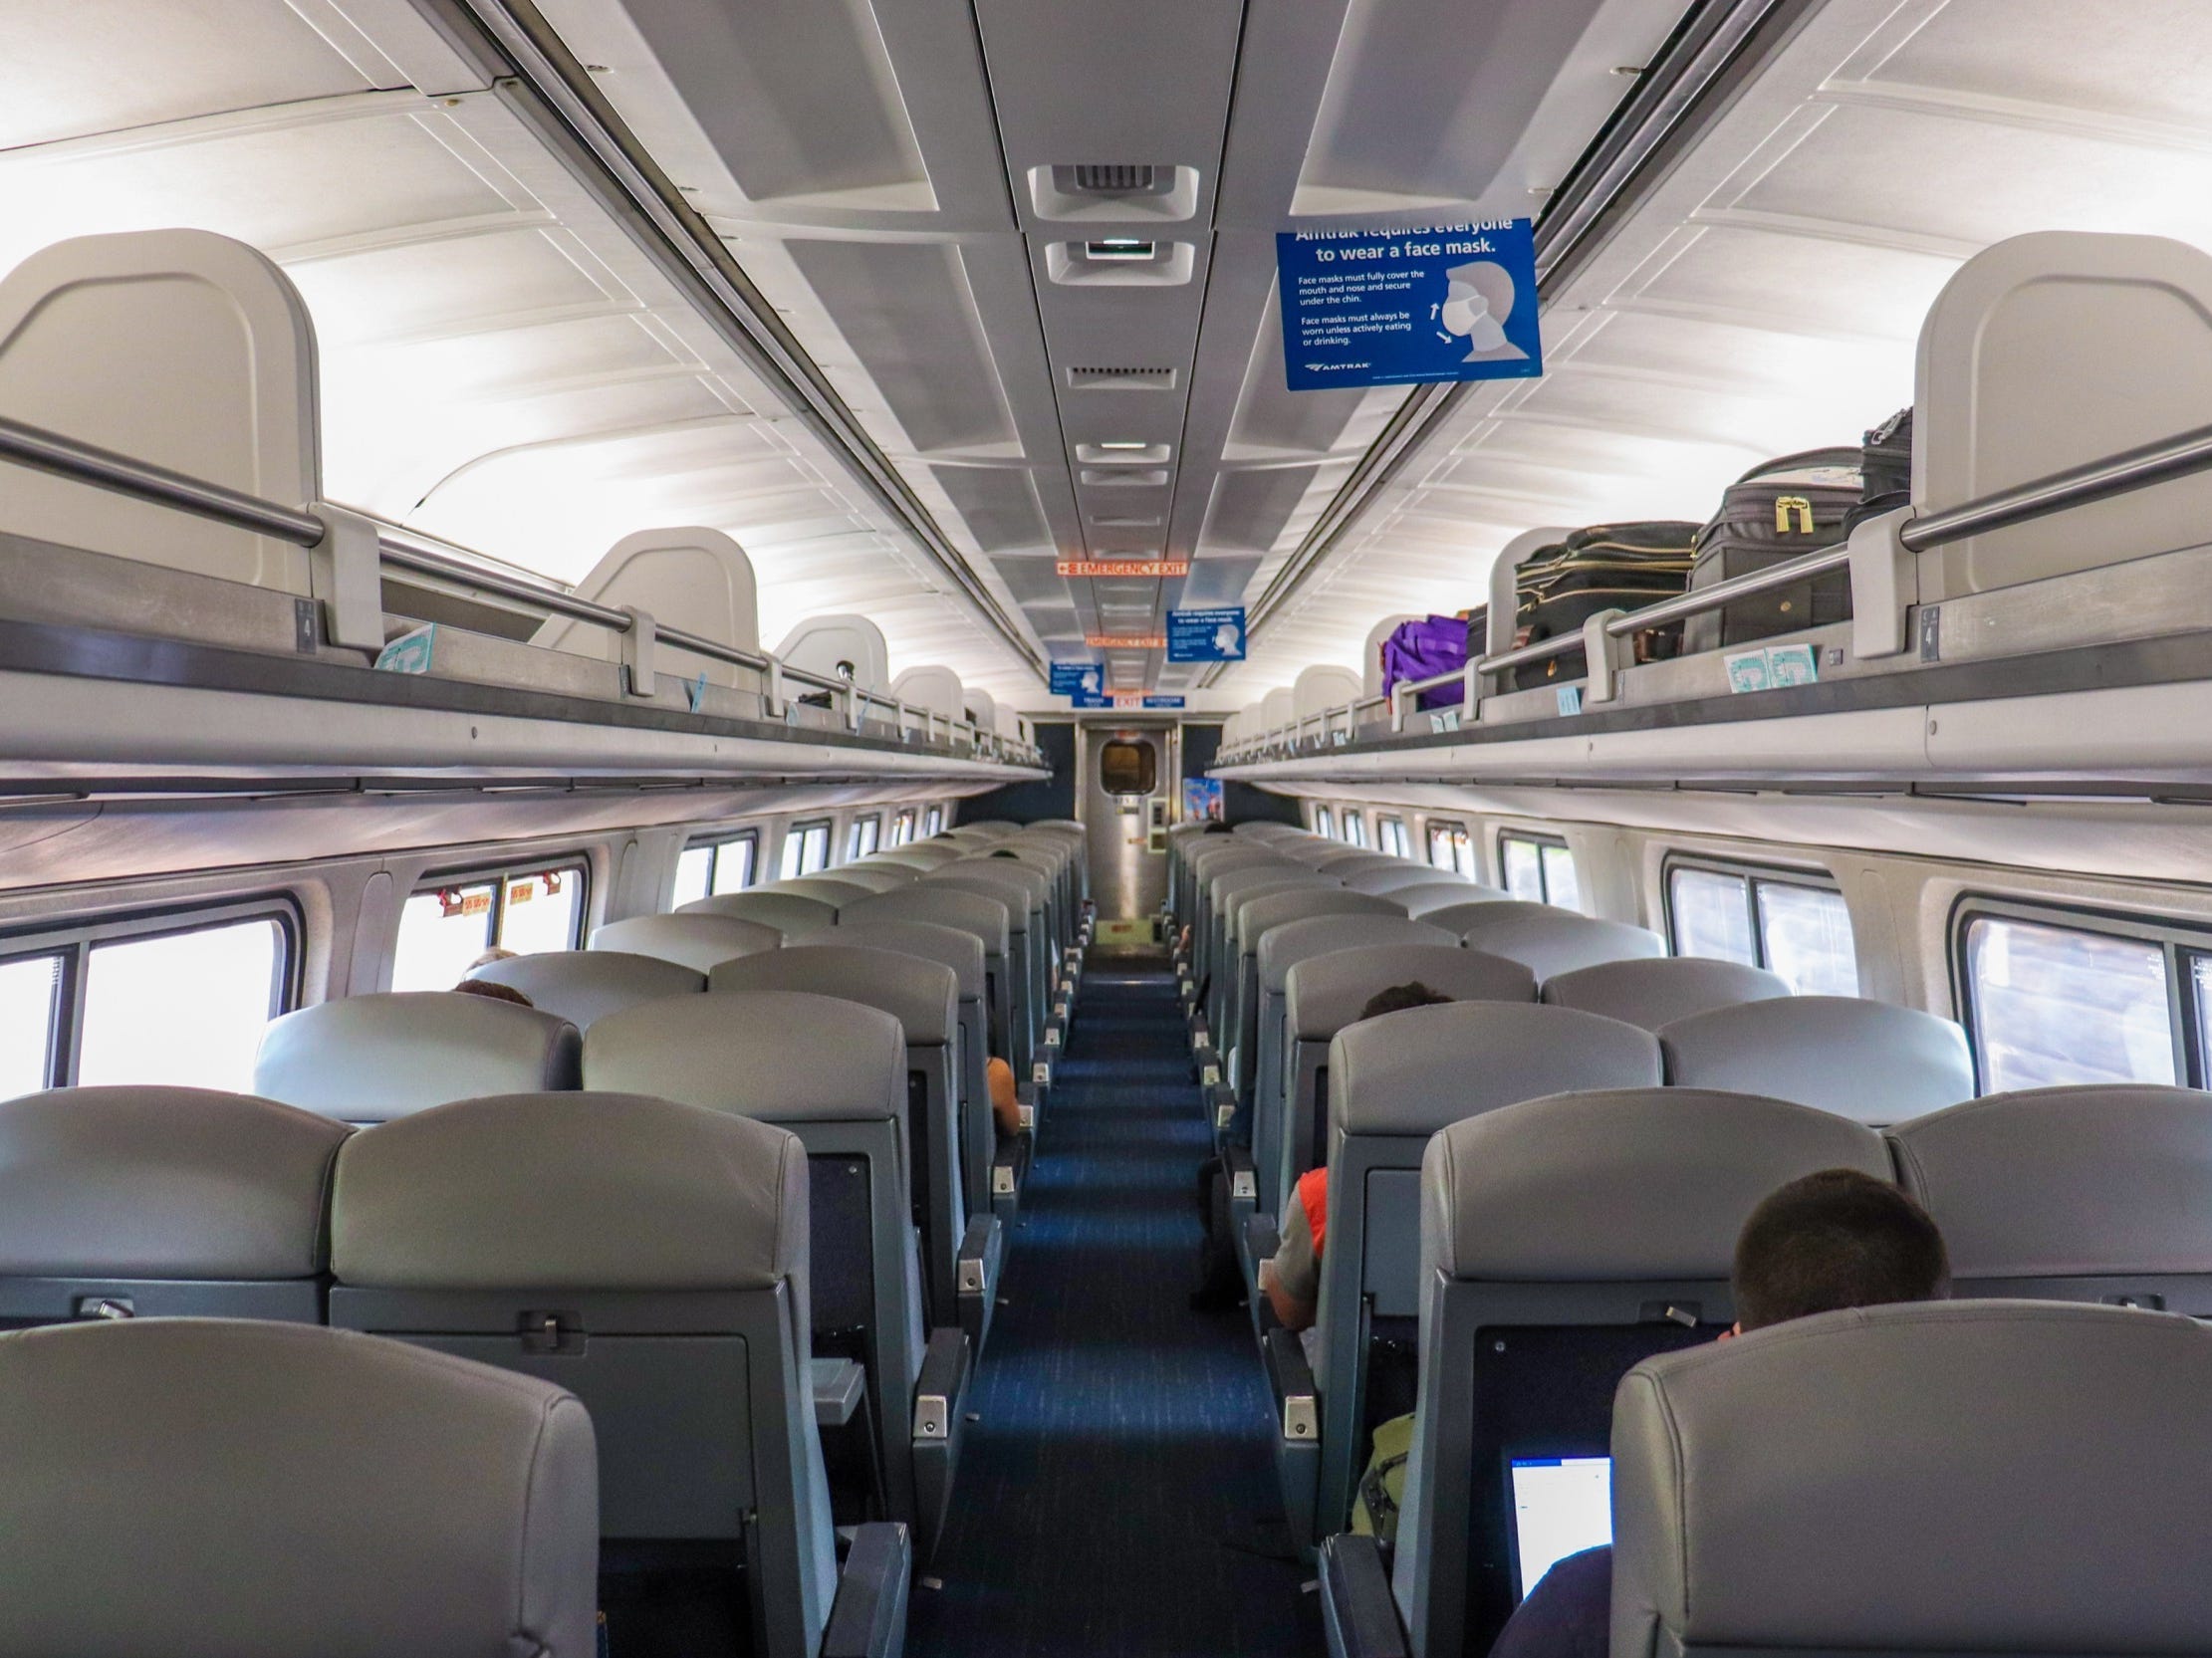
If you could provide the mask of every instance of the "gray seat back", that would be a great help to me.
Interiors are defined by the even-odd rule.
[[[1642,927],[1589,917],[1556,908],[1547,913],[1505,912],[1496,905],[1479,905],[1467,912],[1439,911],[1428,916],[1433,924],[1454,926],[1470,948],[1524,962],[1540,981],[1603,962],[1664,957],[1666,943],[1655,933]]]
[[[10,1654],[220,1655],[224,1658],[482,1658],[495,1654],[588,1658],[596,1651],[597,1474],[592,1420],[561,1387],[345,1331],[255,1320],[153,1319],[26,1330],[0,1336],[0,1578],[7,1586],[0,1640]]]
[[[705,973],[719,962],[780,947],[783,932],[777,926],[732,915],[691,910],[688,906],[685,912],[634,917],[603,925],[591,936],[589,949],[651,955]],[[731,894],[731,900],[757,894]],[[707,899],[701,903],[717,903],[725,900]]]
[[[1449,881],[1439,879],[1441,872],[1430,866],[1393,857],[1384,862],[1355,868],[1344,879],[1347,889],[1373,894],[1390,894],[1416,887],[1450,883],[1467,884],[1464,877],[1452,876]]]
[[[1789,984],[1778,975],[1744,964],[1708,958],[1660,957],[1608,961],[1551,976],[1543,984],[1544,1002],[1598,1014],[1656,1032],[1675,1021],[1719,1008],[1791,995]]]
[[[1300,961],[1342,949],[1380,945],[1457,945],[1452,935],[1393,914],[1331,914],[1278,924],[1260,937],[1254,960],[1258,1003],[1256,1023],[1251,1140],[1259,1207],[1263,1213],[1280,1214],[1287,1080],[1292,1072],[1286,1018],[1288,973]]]
[[[922,841],[877,852],[872,861],[883,864],[906,867],[923,873],[959,858],[963,854],[958,847],[939,841]]]
[[[1224,959],[1230,977],[1222,1015],[1242,1056],[1238,1081],[1238,1104],[1249,1111],[1258,1083],[1261,1051],[1259,1019],[1260,981],[1258,958],[1263,939],[1277,927],[1318,918],[1377,917],[1403,920],[1404,912],[1390,898],[1352,892],[1338,886],[1247,893],[1230,902]]]
[[[570,1021],[581,1033],[602,1015],[643,1002],[674,995],[695,994],[704,989],[705,975],[697,969],[656,957],[610,950],[542,952],[489,963],[472,971],[471,977],[510,986],[528,996],[535,1007]]]
[[[1430,869],[1426,881],[1394,889],[1392,894],[1412,917],[1425,920],[1435,911],[1458,908],[1475,903],[1518,902],[1504,889],[1489,887],[1448,871]]]
[[[1778,1186],[1839,1166],[1887,1181],[1889,1158],[1877,1132],[1833,1114],[1758,1096],[1659,1087],[1563,1093],[1455,1122],[1431,1139],[1422,1159],[1418,1403],[1393,1577],[1417,1651],[1487,1650],[1513,1609],[1510,1456],[1601,1457],[1607,1454],[1613,1387],[1630,1366],[1653,1353],[1710,1342],[1735,1319],[1729,1285],[1735,1241],[1750,1213]]]
[[[377,1122],[461,1098],[488,1093],[575,1088],[579,1083],[579,1030],[555,1014],[486,997],[448,992],[366,994],[328,1001],[279,1017],[266,1028],[256,1056],[254,1093],[347,1122]]]
[[[1343,890],[1337,883],[1299,866],[1274,861],[1258,864],[1247,863],[1224,872],[1206,871],[1200,906],[1202,918],[1195,948],[1197,977],[1209,985],[1205,1008],[1208,1022],[1224,1051],[1234,1040],[1225,1028],[1229,1023],[1227,992],[1233,978],[1236,957],[1227,937],[1231,913],[1243,896],[1294,890]]]
[[[1456,1001],[1490,1001],[1527,1004],[1536,1001],[1536,980],[1525,966],[1449,944],[1430,942],[1359,944],[1348,939],[1348,946],[1292,962],[1285,975],[1284,1003],[1287,1096],[1279,1136],[1275,1191],[1285,1193],[1310,1169],[1327,1165],[1331,1046],[1340,1032],[1354,1023],[1372,996],[1391,986],[1416,981]],[[1377,917],[1334,923],[1347,929],[1393,925]],[[1317,923],[1299,923],[1270,935],[1271,939]],[[1395,924],[1410,929],[1425,925],[1409,921]]]
[[[1965,1301],[1838,1311],[1638,1365],[1617,1391],[1611,1440],[1615,1531],[1610,1651],[1619,1658],[1718,1653],[2022,1654],[2142,1655],[2202,1650],[2212,1622],[2212,1579],[2201,1568],[2202,1538],[2212,1534],[2212,1486],[2196,1473],[2212,1463],[2212,1331],[2169,1313],[2040,1303]]]
[[[894,1516],[914,1514],[909,1425],[924,1341],[919,1256],[911,1214],[906,1109],[908,1064],[899,1022],[886,1012],[839,999],[801,992],[748,990],[642,1005],[599,1021],[585,1039],[584,1082],[595,1090],[645,1094],[786,1126],[806,1144],[811,1163],[811,1302],[815,1352],[858,1359],[864,1365]]]
[[[968,892],[998,900],[1008,916],[1007,973],[1004,980],[1009,1057],[1018,1076],[1027,1076],[1041,1036],[1048,990],[1051,945],[1045,929],[1043,893],[1023,876],[1037,872],[1003,864],[994,870],[972,860],[930,872],[919,884]]]
[[[847,879],[846,866],[840,865],[832,872],[807,876],[787,877],[768,884],[761,890],[778,895],[803,897],[837,907],[860,897],[871,895],[872,888],[865,883]]]
[[[675,915],[718,916],[755,923],[783,934],[794,934],[834,924],[838,910],[845,899],[763,886],[694,900],[676,908]]]
[[[921,872],[908,865],[877,862],[873,857],[839,866],[837,878],[841,883],[863,888],[870,894],[893,890],[917,878]]]
[[[254,1096],[190,1088],[144,1085],[58,1089],[0,1101],[0,1328],[100,1317],[171,1315],[254,1317],[320,1323],[327,1265],[325,1221],[332,1165],[348,1129],[327,1117]]]
[[[1858,998],[1794,996],[1726,1007],[1673,1023],[1662,1032],[1670,1080],[1680,1085],[1769,1093],[1874,1124],[1899,1123],[1974,1096],[1974,1073],[1964,1035],[1954,1022],[1915,1010]]]
[[[809,1167],[805,1149],[792,1133],[757,1121],[638,1094],[511,1094],[462,1101],[357,1135],[340,1158],[332,1204],[332,1322],[565,1385],[588,1406],[599,1439],[601,1532],[611,1540],[710,1540],[739,1546],[762,1625],[793,1624],[785,1650],[816,1650],[834,1573],[834,1547],[808,1378]]]
[[[975,1063],[975,1074],[981,1076],[984,1062],[992,1055],[1010,1059],[1011,1029],[1007,1010],[1011,911],[1005,898],[926,881],[918,881],[895,891],[857,901],[839,912],[839,928],[882,922],[914,922],[947,927],[976,938],[984,954],[988,1050]]]
[[[1226,836],[1206,837],[1190,856],[1190,912],[1181,918],[1194,928],[1194,941],[1206,938],[1212,926],[1213,885],[1220,877],[1247,869],[1269,868],[1280,874],[1312,874],[1310,867],[1283,856],[1264,846]],[[1210,961],[1205,945],[1193,943],[1202,960]]]
[[[953,969],[912,956],[843,942],[835,929],[820,942],[789,946],[772,954],[721,964],[709,978],[709,994],[784,990],[834,997],[886,1012],[900,1023],[908,1066],[905,1105],[912,1221],[921,1231],[925,1313],[931,1326],[958,1324],[958,1256],[967,1219],[957,1111],[958,977]]]
[[[2120,1303],[2212,1317],[2212,1093],[2190,1088],[2143,1085],[2081,1085],[2001,1093],[1922,1116],[1889,1131],[1901,1181],[1937,1221],[1947,1242],[1957,1294]]]
[[[957,983],[957,1028],[953,1070],[960,1123],[962,1183],[970,1215],[990,1214],[990,1170],[996,1147],[996,1130],[988,1093],[987,1065],[989,1035],[984,947],[980,938],[955,928],[920,922],[842,922],[836,930],[804,937],[801,944],[847,944],[893,952],[935,962],[954,971]]]
[[[1322,1438],[1316,1514],[1322,1524],[1343,1523],[1365,1452],[1369,1348],[1376,1335],[1401,1340],[1411,1332],[1418,1308],[1420,1166],[1430,1135],[1461,1119],[1552,1093],[1598,1088],[1657,1087],[1661,1080],[1659,1042],[1648,1033],[1593,1015],[1530,1004],[1467,1001],[1404,1011],[1349,1025],[1332,1042],[1328,1175],[1328,1233],[1317,1317],[1321,1348],[1315,1372],[1322,1396]]]

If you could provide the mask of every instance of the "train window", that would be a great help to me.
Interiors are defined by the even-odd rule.
[[[402,909],[390,985],[394,991],[443,990],[462,980],[482,953],[495,947],[525,954],[580,948],[584,913],[584,869],[580,862],[444,879],[411,895]]]
[[[923,831],[924,837],[932,837],[943,831],[943,813],[941,807],[932,806],[927,809]]]
[[[1473,845],[1467,829],[1460,824],[1431,821],[1427,827],[1428,853],[1431,866],[1450,870],[1471,876],[1476,874]]]
[[[1324,837],[1334,838],[1336,833],[1334,815],[1331,808],[1325,805],[1321,805],[1314,808],[1313,826],[1315,832]]]
[[[8,1098],[48,1087],[53,1079],[53,1058],[64,958],[58,954],[45,954],[0,962],[0,1098]]]
[[[785,832],[781,860],[781,876],[786,879],[817,873],[829,866],[831,822],[822,820],[805,824],[793,824]]]
[[[1402,819],[1380,816],[1377,820],[1377,844],[1379,849],[1391,855],[1403,858],[1410,856],[1410,847],[1405,824]]]
[[[1157,780],[1155,751],[1150,743],[1116,740],[1107,741],[1100,750],[1100,785],[1106,794],[1117,796],[1149,796],[1155,791]]]
[[[1514,898],[1579,910],[1581,906],[1580,882],[1572,851],[1563,840],[1513,833],[1501,833],[1499,838],[1500,860],[1506,888]]]
[[[752,884],[757,854],[758,832],[750,830],[735,836],[688,845],[679,855],[671,908],[709,896],[744,890]]]
[[[915,838],[916,815],[914,809],[908,808],[897,812],[892,824],[890,844],[894,847],[906,845]]]
[[[1366,845],[1366,833],[1364,816],[1360,812],[1348,808],[1342,812],[1342,838],[1348,843],[1363,849]]]
[[[1971,915],[1964,928],[1967,1027],[1973,1039],[1981,1090],[1988,1092],[2062,1083],[2122,1082],[2173,1083],[2178,1077],[2170,993],[2176,979],[2178,942],[2148,929],[2135,933],[2065,926],[2008,914]],[[2203,1030],[2202,960],[2191,951],[2188,976],[2198,1032]]]
[[[1839,890],[1811,879],[1669,859],[1667,870],[1667,908],[1674,954],[1729,959],[1776,972],[1799,994],[1857,996],[1858,990],[1854,942],[1846,902]]]
[[[847,857],[849,861],[870,854],[878,848],[881,824],[880,814],[872,814],[854,819],[851,825]]]
[[[286,928],[275,916],[91,945],[87,958],[76,1081],[80,1085],[158,1083],[250,1092],[256,1054],[265,1025],[283,1009],[287,972]]]

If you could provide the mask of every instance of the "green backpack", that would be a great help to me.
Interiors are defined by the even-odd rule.
[[[1360,1478],[1351,1520],[1352,1533],[1371,1537],[1386,1544],[1394,1541],[1405,1477],[1405,1468],[1413,1439],[1415,1416],[1407,1414],[1384,1421],[1373,1430],[1370,1459]]]

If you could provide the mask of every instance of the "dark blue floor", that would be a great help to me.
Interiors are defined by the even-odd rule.
[[[1208,1149],[1165,958],[1096,955],[1084,981],[1071,1046],[1061,1065],[1005,1276],[1009,1303],[999,1309],[977,1388],[947,1537],[915,1587],[908,1651],[921,1658],[1081,1658],[1087,1655],[1308,1655],[1321,1651],[1318,1614],[1286,1555],[1270,1443],[1271,1409],[1245,1312],[1190,1311],[1199,1230],[1193,1175]]]

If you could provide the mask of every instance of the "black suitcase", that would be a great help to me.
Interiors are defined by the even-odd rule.
[[[1913,410],[1909,405],[1865,433],[1861,450],[1861,496],[1859,504],[1846,515],[1846,532],[1862,520],[1910,504]]]
[[[1861,451],[1855,448],[1829,448],[1785,456],[1753,468],[1727,489],[1719,512],[1697,532],[1695,561],[1687,585],[1694,592],[1843,541],[1848,516],[1860,503],[1862,492]],[[1840,570],[1813,580],[1770,591],[1688,618],[1682,648],[1693,652],[1713,650],[1849,618],[1849,574]]]
[[[1633,610],[1684,592],[1694,557],[1695,524],[1675,520],[1590,526],[1523,562],[1517,574],[1517,633],[1522,644],[1581,631],[1588,617],[1607,609]],[[1523,689],[1584,678],[1587,667],[1584,651],[1580,648],[1514,670],[1515,689]],[[1674,654],[1680,638],[1678,626],[1638,635],[1638,660],[1660,659]]]

